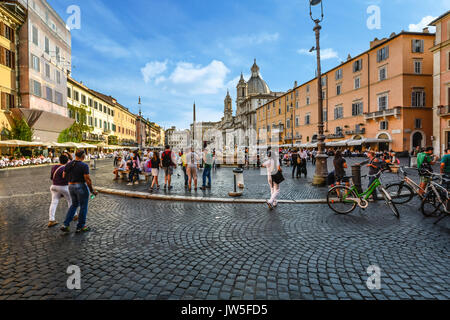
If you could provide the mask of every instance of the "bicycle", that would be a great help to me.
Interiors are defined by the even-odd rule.
[[[444,182],[448,186],[450,179],[445,178],[442,174],[436,174],[429,171],[425,171],[430,177],[431,175],[431,180],[428,185],[426,193],[422,201],[421,206],[421,210],[423,215],[427,217],[433,216],[439,211],[440,214],[444,214],[441,218],[434,222],[434,225],[446,217],[445,214],[450,215],[449,200],[449,192],[446,187],[443,186]],[[439,184],[434,181],[438,179],[441,180]]]
[[[358,206],[364,210],[369,206],[368,198],[378,189],[379,189],[387,205],[398,219],[400,218],[400,214],[391,197],[381,183],[380,178],[382,171],[380,170],[376,175],[365,175],[360,178],[369,177],[369,178],[374,177],[376,178],[366,191],[359,193],[358,188],[354,185],[351,187],[340,185],[335,186],[328,191],[327,200],[328,206],[334,211],[339,214],[348,214],[354,210]],[[344,177],[348,179],[353,177]]]
[[[427,189],[422,189],[419,185],[409,178],[407,172],[403,169],[413,169],[408,167],[400,167],[399,171],[404,177],[402,181],[388,184],[385,188],[391,196],[393,203],[398,204],[403,204],[407,203],[412,200],[415,195],[418,195],[423,201],[424,195],[427,191]]]

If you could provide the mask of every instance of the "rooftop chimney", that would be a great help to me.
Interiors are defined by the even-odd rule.
[[[294,88],[297,88],[298,84],[296,80],[294,83]]]
[[[426,26],[423,30],[423,33],[430,33],[429,30],[428,26],[427,28]]]
[[[352,58],[350,54],[348,54],[347,61],[351,60]]]

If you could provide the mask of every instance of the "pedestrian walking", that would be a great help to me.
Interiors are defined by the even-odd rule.
[[[293,166],[292,173],[292,178],[294,178],[294,174],[296,178],[299,178],[301,173],[300,170],[300,166],[302,161],[299,154],[298,149],[295,149],[291,156],[292,166]]]
[[[312,154],[312,165],[315,165],[316,163],[317,150],[315,149],[313,149]]]
[[[164,189],[168,188],[168,190],[170,190],[174,187],[171,186],[171,178],[173,174],[174,170],[177,166],[176,163],[176,159],[174,154],[171,150],[170,146],[166,144],[165,149],[166,150],[162,153],[161,158],[161,166],[165,174],[165,178]]]
[[[63,154],[59,158],[60,164],[53,166],[51,170],[51,174],[52,186],[50,187],[51,195],[51,204],[49,210],[49,220],[48,227],[50,228],[58,225],[55,218],[57,207],[62,196],[67,202],[69,209],[72,204],[68,184],[68,180],[63,177],[65,166],[69,160],[67,156]]]
[[[195,191],[197,191],[197,171],[199,166],[200,160],[199,156],[198,156],[194,150],[194,148],[191,148],[190,152],[186,155],[187,163],[188,184],[188,190],[191,191],[192,184],[192,180],[194,180]]]
[[[159,173],[159,169],[161,165],[161,160],[160,162],[159,154],[156,152],[154,152],[152,157],[150,161],[151,162],[151,166],[152,182],[150,189],[150,192],[153,192],[154,187],[156,184],[156,189],[159,190],[160,188],[160,186],[158,180]]]
[[[64,169],[63,178],[67,178],[69,185],[69,191],[72,203],[67,213],[64,225],[60,230],[66,233],[70,232],[70,223],[72,222],[78,207],[80,208],[78,223],[76,231],[77,233],[90,231],[90,228],[86,226],[86,222],[90,192],[94,195],[99,194],[93,188],[91,179],[89,173],[89,166],[83,162],[85,158],[85,151],[81,149],[75,153],[75,160],[67,164]]]
[[[275,181],[274,177],[278,174],[281,174],[282,170],[280,164],[279,158],[272,154],[270,147],[267,152],[267,157],[266,161],[262,165],[262,167],[266,168],[267,172],[267,178],[271,193],[271,198],[268,200],[266,202],[270,210],[272,210],[278,205],[277,198],[280,192],[280,180]]]
[[[308,157],[307,153],[305,149],[302,149],[300,153],[301,162],[300,167],[300,178],[302,173],[303,173],[306,179],[307,176],[307,157]]]
[[[187,166],[186,155],[182,150],[181,153],[181,162],[184,179],[184,184],[186,189],[188,187],[188,183]]]
[[[203,153],[203,157],[204,167],[202,179],[202,185],[201,189],[203,190],[210,189],[211,187],[211,170],[213,162],[213,154],[207,150],[205,149]],[[206,179],[208,179],[208,185],[206,185]]]
[[[139,184],[140,162],[140,158],[137,151],[136,151],[131,154],[130,163],[131,164],[129,168],[130,171],[129,176],[129,182],[127,185]]]
[[[344,182],[348,185],[349,180],[344,179],[345,175],[346,177],[345,169],[348,168],[346,161],[343,157],[341,151],[337,151],[334,158],[333,162],[334,166],[335,181],[337,185],[339,185]]]

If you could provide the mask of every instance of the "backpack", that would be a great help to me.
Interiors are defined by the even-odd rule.
[[[172,166],[172,156],[171,158],[172,152],[170,151],[165,151],[162,156],[162,166],[164,167],[168,167]]]
[[[300,156],[298,154],[297,157],[296,161],[298,165],[301,165],[302,164],[302,160]]]

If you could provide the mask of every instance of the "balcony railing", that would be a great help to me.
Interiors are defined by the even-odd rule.
[[[448,105],[446,106],[439,106],[438,109],[438,115],[441,116],[446,116],[450,115],[450,106]]]
[[[330,134],[326,136],[326,139],[335,139],[344,138],[344,134],[342,133],[338,133],[334,134]]]
[[[362,129],[349,130],[345,131],[345,134],[348,135],[365,134],[366,131],[365,128],[360,128]]]
[[[398,117],[401,115],[401,111],[400,108],[396,107],[396,108],[378,111],[364,114],[365,120],[373,120],[379,118],[385,118],[391,116]]]

